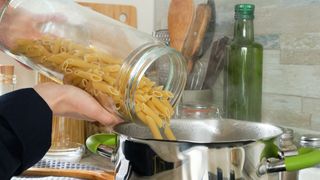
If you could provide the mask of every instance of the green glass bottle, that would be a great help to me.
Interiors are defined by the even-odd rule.
[[[261,121],[261,110],[262,88],[262,76],[263,54],[263,47],[254,41],[254,26],[253,22],[254,16],[254,5],[250,4],[239,4],[235,6],[234,38],[227,47],[226,60],[224,75],[224,117],[234,119],[252,121]]]

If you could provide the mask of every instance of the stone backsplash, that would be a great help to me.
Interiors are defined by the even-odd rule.
[[[233,33],[234,13],[234,5],[238,3],[252,3],[256,5],[255,16],[255,40],[264,45],[263,92],[263,121],[275,124],[295,127],[313,130],[320,130],[320,20],[320,0],[264,0],[215,0],[216,12],[216,17],[215,40],[225,36],[232,37]],[[159,10],[156,16],[156,29],[166,29],[166,18],[167,10],[170,0],[159,0],[157,4]],[[222,84],[222,78],[221,76],[213,88],[214,97],[214,101],[217,105],[221,105],[223,93]]]
[[[270,0],[266,1],[256,0],[250,0],[246,1],[240,0],[216,0],[216,32],[215,37],[228,36],[232,37],[233,29],[233,17],[234,5],[238,3],[252,3],[256,5],[255,18],[255,28],[256,40],[261,43],[264,47],[263,90],[263,121],[281,125],[290,126],[314,130],[320,130],[320,20],[320,1],[316,0]]]

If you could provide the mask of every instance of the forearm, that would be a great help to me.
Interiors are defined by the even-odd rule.
[[[1,179],[9,179],[4,177],[9,177],[20,173],[40,160],[47,151],[50,146],[51,140],[51,126],[52,112],[44,100],[32,89],[24,89],[6,94],[0,97],[0,175]],[[11,162],[4,161],[6,160]]]

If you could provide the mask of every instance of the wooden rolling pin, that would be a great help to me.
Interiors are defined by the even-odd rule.
[[[49,176],[68,177],[79,178],[83,179],[92,180],[114,180],[114,174],[112,173],[101,171],[91,171],[85,170],[65,169],[60,169],[42,168],[30,168],[24,172],[23,173],[22,175],[25,176]]]

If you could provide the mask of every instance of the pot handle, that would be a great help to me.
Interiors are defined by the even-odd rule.
[[[284,159],[280,160],[276,160],[264,161],[258,168],[258,173],[257,171],[258,176],[260,176],[267,173],[279,172],[284,171],[294,171],[306,168],[312,167],[320,163],[320,149],[302,148],[300,149],[299,150],[299,155],[286,157]]]
[[[310,167],[312,167],[320,163],[320,150],[316,149],[313,150],[309,152],[300,154],[301,155],[287,157],[284,159],[284,163],[287,171],[294,171]]]
[[[117,143],[117,135],[113,134],[108,134],[102,133],[100,134],[96,134],[91,136],[87,138],[86,143],[87,148],[93,153],[98,154],[105,157],[112,159],[114,152],[115,147],[116,149]]]

